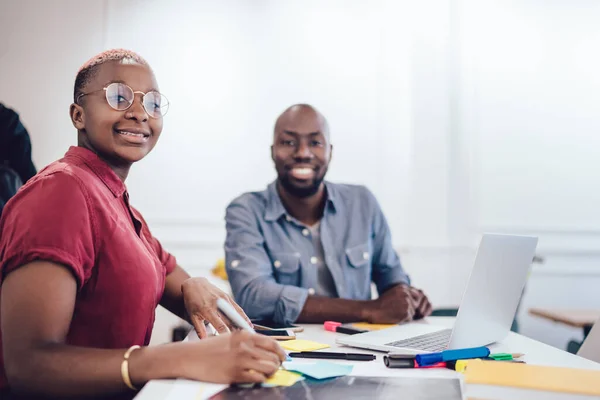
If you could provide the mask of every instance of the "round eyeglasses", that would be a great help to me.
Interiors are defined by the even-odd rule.
[[[146,93],[139,91],[135,91],[126,84],[118,82],[113,82],[102,89],[80,94],[77,98],[77,104],[79,100],[83,96],[102,91],[105,91],[106,99],[110,107],[119,111],[124,111],[132,106],[136,93],[142,94],[142,103],[145,110],[148,115],[153,118],[161,118],[166,114],[169,108],[169,100],[163,95],[156,91],[151,91]]]

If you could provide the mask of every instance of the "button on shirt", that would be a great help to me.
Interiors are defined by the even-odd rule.
[[[116,348],[125,349],[133,345],[148,345],[154,324],[155,310],[163,294],[166,276],[176,267],[175,258],[163,249],[158,240],[153,237],[143,218],[130,204],[125,185],[103,160],[87,149],[73,146],[62,159],[51,164],[34,177],[7,203],[0,221],[0,282],[14,270],[35,260],[45,260],[62,265],[70,271],[77,283],[77,294],[72,318],[66,338],[66,345],[111,349]],[[0,389],[7,385],[2,360],[2,338],[0,333]]]
[[[250,318],[270,319],[286,325],[295,322],[301,312],[307,297],[314,294],[331,295],[346,299],[367,300],[371,298],[371,282],[375,282],[380,293],[396,283],[409,283],[409,278],[402,268],[398,257],[392,246],[390,231],[384,216],[373,194],[363,186],[334,184],[326,181],[326,203],[319,230],[322,255],[317,247],[310,229],[287,213],[278,195],[275,183],[270,184],[265,191],[247,193],[234,200],[228,207],[226,213],[227,236],[225,246],[227,272],[236,301],[242,306]],[[323,268],[327,268],[334,284],[329,286]]]

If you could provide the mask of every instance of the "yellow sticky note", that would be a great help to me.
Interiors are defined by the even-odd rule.
[[[298,380],[302,378],[302,375],[297,373],[285,370],[280,369],[271,377],[263,383],[263,385],[272,386],[291,386],[295,384]]]
[[[298,339],[296,340],[292,340],[280,342],[281,347],[287,350],[300,352],[303,351],[313,351],[327,348],[331,347],[329,345],[307,340]]]
[[[358,329],[373,330],[379,330],[388,328],[396,326],[398,324],[372,324],[364,322],[359,322],[361,323],[353,323],[352,325],[353,327]]]

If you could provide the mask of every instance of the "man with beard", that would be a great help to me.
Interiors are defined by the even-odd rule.
[[[328,122],[313,106],[299,103],[287,109],[276,121],[271,152],[278,178],[263,191],[243,194],[229,205],[226,212],[227,236],[225,246],[227,271],[235,298],[250,318],[271,320],[278,324],[288,325],[295,322],[318,323],[328,320],[344,322],[363,321],[374,323],[398,323],[420,318],[431,314],[431,305],[422,291],[411,286],[409,277],[403,270],[398,257],[392,246],[390,231],[385,218],[373,194],[363,186],[336,184],[324,180],[332,154]],[[371,281],[376,284],[380,296],[376,299],[371,299]]]

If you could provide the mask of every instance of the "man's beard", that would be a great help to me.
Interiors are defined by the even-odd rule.
[[[300,198],[306,198],[312,196],[318,192],[320,186],[324,179],[324,174],[319,177],[315,177],[311,185],[303,187],[299,187],[294,185],[291,180],[289,174],[282,174],[284,175],[279,177],[279,182],[286,192],[295,197]]]

